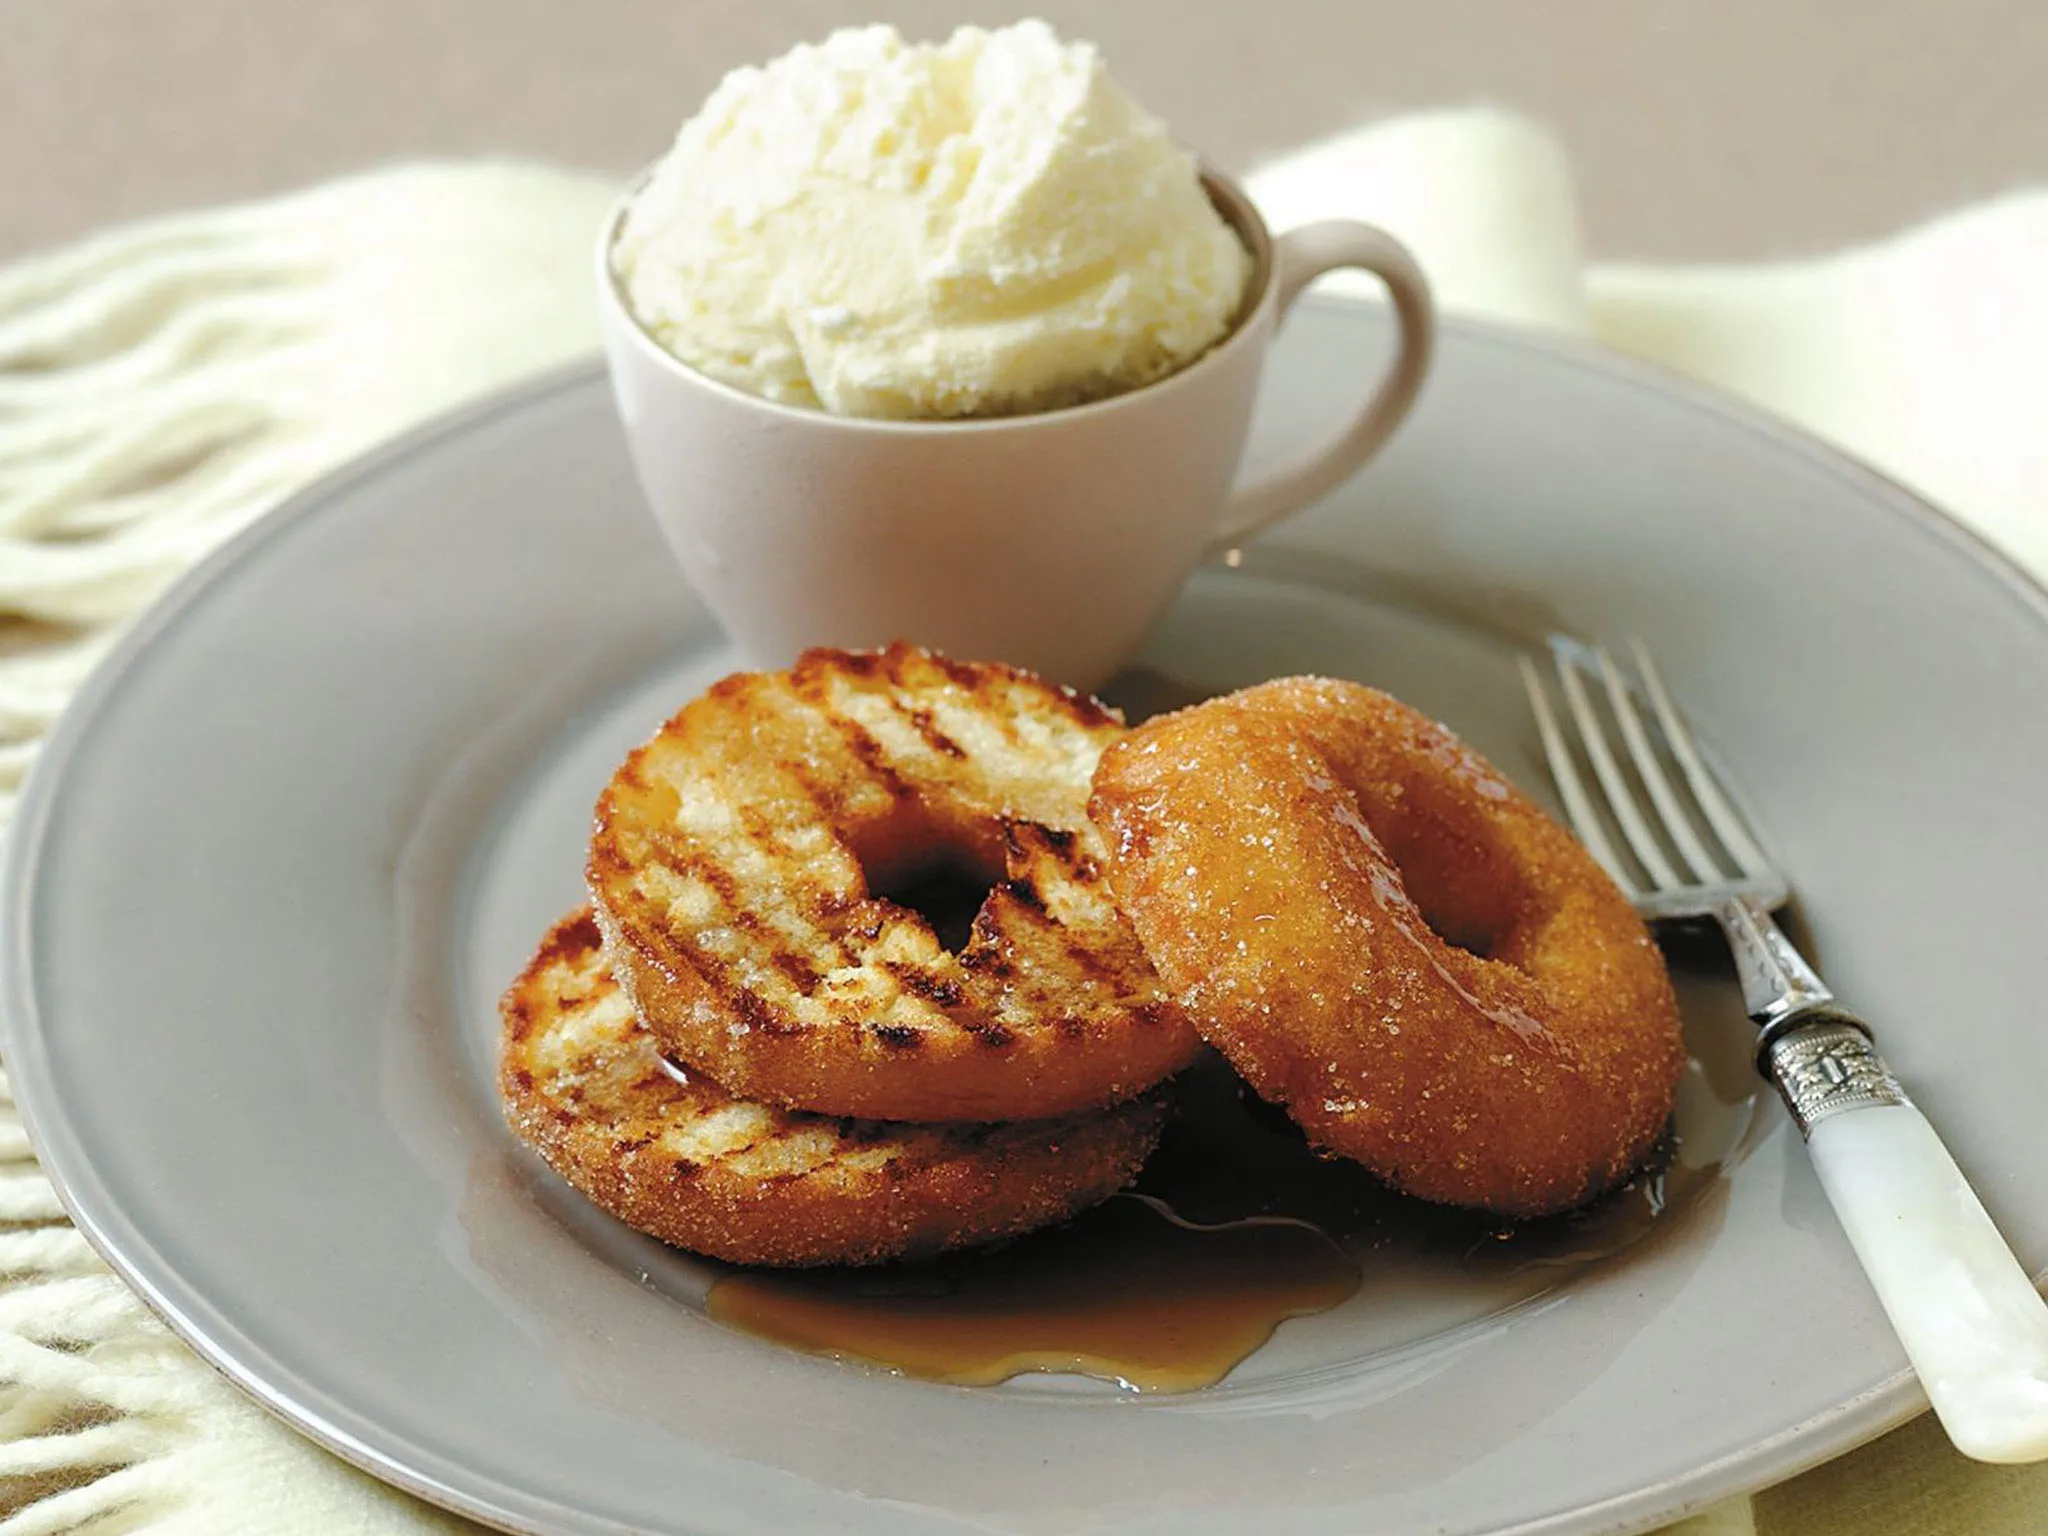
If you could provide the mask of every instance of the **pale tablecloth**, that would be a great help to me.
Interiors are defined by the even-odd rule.
[[[296,485],[428,413],[595,348],[588,249],[611,185],[531,166],[400,166],[281,200],[129,228],[0,272],[0,817],[50,722],[115,631],[192,559]],[[1768,268],[1586,266],[1568,165],[1553,138],[1509,114],[1475,109],[1400,119],[1303,150],[1253,177],[1254,192],[1277,226],[1344,214],[1382,222],[1417,249],[1446,309],[1589,337],[1749,396],[1920,488],[2040,573],[2048,572],[2048,227],[2048,192],[2023,191],[1861,250]],[[197,1363],[95,1259],[38,1172],[9,1099],[0,1108],[0,1536],[133,1532],[157,1536],[386,1536],[470,1528],[371,1481],[283,1430]],[[2034,1536],[2048,1527],[2048,1470],[1979,1468],[1956,1457],[1928,1418],[1787,1485],[1686,1521],[1686,1535],[1846,1536],[1906,1530],[1924,1536]]]

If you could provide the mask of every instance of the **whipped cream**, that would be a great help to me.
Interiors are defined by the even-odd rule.
[[[1185,366],[1225,336],[1239,310],[1252,262],[1242,243],[1205,196],[1193,158],[1115,84],[1092,45],[1064,43],[1041,21],[990,31],[963,27],[942,45],[908,45],[892,27],[853,28],[725,77],[629,207],[613,251],[614,271],[639,322],[680,360],[719,380],[774,401],[860,417],[931,418],[1015,414],[1077,403],[1140,386]]]

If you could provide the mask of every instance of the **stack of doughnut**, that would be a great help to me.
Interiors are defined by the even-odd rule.
[[[1208,1042],[1328,1155],[1350,1158],[1409,1195],[1517,1218],[1567,1210],[1637,1169],[1668,1123],[1683,1055],[1673,994],[1659,954],[1623,896],[1568,833],[1442,727],[1375,689],[1317,678],[1273,681],[1126,729],[1108,708],[1016,670],[897,646],[878,652],[812,651],[786,672],[733,675],[690,703],[622,764],[599,797],[586,871],[591,905],[560,922],[504,997],[500,1086],[509,1122],[569,1184],[624,1221],[677,1246],[744,1264],[876,1263],[986,1242],[1062,1220],[1128,1184],[1155,1145],[1167,1113],[1164,1086]],[[908,893],[936,868],[987,896],[951,945]]]

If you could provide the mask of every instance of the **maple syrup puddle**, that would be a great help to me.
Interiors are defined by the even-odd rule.
[[[1286,1220],[1244,1221],[1213,1229],[1187,1225],[1150,1200],[1122,1194],[1054,1231],[995,1249],[892,1271],[735,1275],[713,1287],[712,1317],[798,1349],[882,1365],[907,1374],[962,1385],[990,1385],[1026,1372],[1076,1373],[1110,1380],[1139,1391],[1184,1391],[1212,1384],[1263,1343],[1284,1319],[1324,1311],[1348,1298],[1360,1285],[1359,1265],[1313,1226]]]
[[[1365,1265],[1388,1248],[1424,1251],[1468,1274],[1502,1277],[1541,1266],[1577,1266],[1629,1247],[1714,1178],[1747,1127],[1752,1100],[1728,1104],[1715,1097],[1696,1066],[1682,1087],[1672,1135],[1648,1169],[1594,1205],[1565,1216],[1512,1224],[1399,1197],[1352,1163],[1318,1158],[1286,1117],[1249,1094],[1219,1059],[1206,1058],[1178,1081],[1176,1115],[1133,1189],[1060,1227],[1002,1244],[910,1265],[796,1271],[732,1270],[713,1285],[708,1304],[713,1319],[793,1348],[948,1383],[987,1386],[1030,1371],[1082,1374],[1141,1392],[1188,1391],[1216,1383],[1264,1343],[1283,1321],[1336,1308],[1359,1290]]]

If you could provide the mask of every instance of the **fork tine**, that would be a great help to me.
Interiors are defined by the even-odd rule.
[[[1568,707],[1609,808],[1624,837],[1655,887],[1668,888],[1684,883],[1658,843],[1618,765],[1604,727],[1587,692],[1573,652],[1584,648],[1559,638],[1552,641],[1553,657]]]
[[[1603,681],[1612,712],[1619,725],[1628,753],[1682,862],[1699,882],[1713,882],[1725,878],[1722,868],[1698,836],[1692,817],[1678,798],[1645,729],[1637,704],[1612,657],[1602,646],[1592,651]]]
[[[1632,900],[1639,894],[1636,882],[1608,839],[1583,783],[1553,711],[1547,689],[1538,670],[1527,656],[1520,656],[1517,661],[1536,722],[1544,754],[1576,836],[1587,849]]]
[[[1632,657],[1641,676],[1664,735],[1705,818],[1746,876],[1765,879],[1773,875],[1773,866],[1749,832],[1741,815],[1731,806],[1714,775],[1701,758],[1688,728],[1680,717],[1646,648],[1640,640],[1631,641]]]

